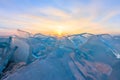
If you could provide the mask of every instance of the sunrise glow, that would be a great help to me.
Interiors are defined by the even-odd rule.
[[[84,32],[96,34],[97,32],[98,34],[101,33],[120,34],[120,10],[119,11],[120,5],[119,6],[120,0],[115,1],[113,0],[104,0],[106,1],[98,0],[57,0],[59,1],[53,0],[49,1],[45,0],[40,0],[34,1],[30,0],[24,1],[18,0],[10,0],[12,1],[6,0],[1,0],[0,3],[0,27],[1,31],[3,28],[5,33],[5,30],[7,30],[11,31],[19,29],[33,33],[41,33],[46,34],[62,36],[61,35],[71,34],[84,33]]]

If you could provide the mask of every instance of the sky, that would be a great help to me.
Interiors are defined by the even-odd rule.
[[[88,32],[86,33],[100,34],[104,33],[115,34],[120,34],[120,0],[0,0],[0,32],[4,34],[6,31],[6,34],[10,33],[14,33],[17,29],[19,29],[33,33],[36,33],[51,34],[49,35],[54,34],[58,35],[65,34],[74,34],[83,33]]]

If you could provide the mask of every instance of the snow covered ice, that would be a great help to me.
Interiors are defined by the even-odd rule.
[[[0,38],[0,54],[1,56],[0,69],[2,77],[0,78],[3,80],[120,80],[119,73],[120,75],[120,68],[119,70],[120,64],[120,59],[119,61],[120,55],[120,36],[112,36],[108,34],[104,34],[96,35],[86,33],[74,35],[65,36],[61,38],[54,37],[41,34],[37,34],[33,35],[24,31],[19,30],[17,31],[21,34],[20,35],[16,35],[6,39],[5,37]],[[6,45],[6,41],[8,44],[10,45]],[[3,54],[7,57],[2,56]],[[3,38],[4,39],[6,40],[4,42]],[[12,68],[10,65],[11,64],[12,64]],[[6,46],[8,47],[4,47],[4,45]],[[4,48],[4,53],[3,51]],[[11,63],[16,63],[14,64]]]

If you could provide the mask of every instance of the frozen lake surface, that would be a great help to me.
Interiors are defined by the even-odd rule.
[[[86,33],[74,35],[65,36],[60,38],[45,35],[41,34],[37,34],[33,35],[29,33],[19,30],[18,31],[20,35],[17,35],[9,37],[0,37],[0,67],[1,79],[4,80],[120,80],[120,75],[119,77],[120,71],[120,59],[119,61],[120,55],[120,36],[112,36],[108,34],[103,34],[97,35]]]

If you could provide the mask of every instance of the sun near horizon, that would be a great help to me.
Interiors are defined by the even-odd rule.
[[[58,26],[56,30],[55,31],[56,36],[59,37],[63,36],[64,34],[63,27],[62,26]]]
[[[120,4],[120,0],[115,1],[113,0],[69,0],[57,0],[59,1],[54,0],[50,0],[50,2],[49,2],[46,0],[39,0],[35,1],[29,0],[25,1],[21,0],[10,0],[12,1],[6,0],[0,0],[0,34],[11,34],[15,33],[15,30],[18,29],[26,31],[34,34],[35,33],[41,33],[47,35],[51,35],[60,36],[83,33],[88,32],[86,33],[100,34],[105,33],[120,34]]]

